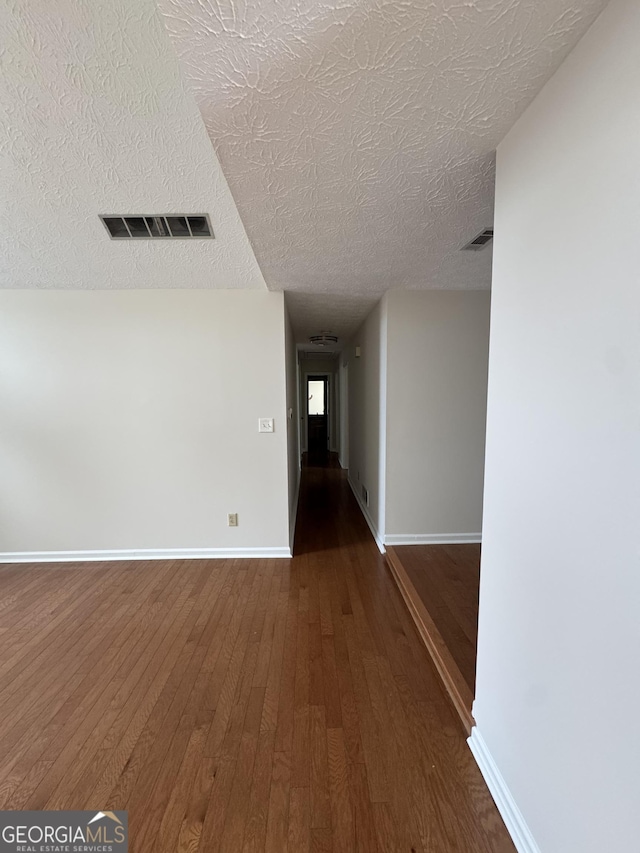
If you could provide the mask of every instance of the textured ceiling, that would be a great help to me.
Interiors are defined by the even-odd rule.
[[[488,288],[492,253],[459,253],[459,247],[492,221],[493,152],[497,143],[606,3],[602,0],[207,0],[159,0],[161,20],[154,0],[4,0],[0,5],[0,102],[4,113],[0,133],[0,286],[55,288],[185,287],[264,288],[285,289],[298,340],[323,329],[348,337],[381,293],[390,288]],[[211,214],[216,241],[110,242],[97,213],[206,212]],[[171,42],[181,57],[182,75]]]
[[[604,0],[240,0],[158,0],[190,89],[194,94],[269,287],[297,293],[289,305],[299,339],[309,326],[351,332],[373,300],[390,288],[487,288],[490,284],[491,250],[461,255],[459,248],[492,222],[494,151],[498,142],[605,5]],[[330,294],[349,295],[348,317]]]
[[[266,288],[263,279],[194,100],[186,94],[176,58],[153,0],[3,0],[0,4],[0,104],[4,112],[0,130],[0,286],[18,288],[75,288],[178,287]],[[217,240],[111,242],[97,215],[101,213],[160,213],[165,212],[210,212]]]
[[[308,293],[290,291],[284,296],[290,316],[295,325],[296,337],[298,341],[305,341],[308,347],[308,337],[323,331],[329,331],[341,338],[337,349],[356,330],[362,319],[376,304],[378,297],[363,295]]]

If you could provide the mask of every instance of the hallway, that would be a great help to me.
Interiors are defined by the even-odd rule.
[[[3,644],[0,650],[0,808],[128,809],[131,851],[274,851],[450,853],[511,853],[514,849],[393,580],[348,487],[344,471],[333,468],[303,468],[294,560],[136,562],[6,566],[0,572]]]

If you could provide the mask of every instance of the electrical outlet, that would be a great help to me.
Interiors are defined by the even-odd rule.
[[[229,513],[228,516],[228,526],[231,527],[237,527],[238,525],[238,514],[236,513]]]
[[[274,433],[274,422],[273,418],[259,418],[259,432],[264,433]]]

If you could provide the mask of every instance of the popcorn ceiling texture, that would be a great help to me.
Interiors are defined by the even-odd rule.
[[[265,288],[291,291],[288,301],[298,338],[324,328],[348,337],[382,293],[389,288],[487,288],[490,283],[491,252],[459,253],[459,247],[492,221],[493,152],[499,140],[606,3],[601,0],[277,0],[160,0],[161,20],[154,0],[5,0],[0,5],[0,100],[4,113],[0,134],[0,286],[15,288]],[[97,213],[145,213],[210,212],[216,241],[110,242]],[[180,55],[187,93],[171,41]]]
[[[153,0],[4,0],[0,5],[0,103],[4,112],[0,132],[0,287],[12,288],[266,288],[195,102],[185,91],[175,55]],[[160,213],[165,212],[210,212],[217,240],[154,242],[111,242],[97,215],[101,213]]]
[[[343,342],[350,337],[360,324],[363,318],[376,304],[378,297],[359,294],[315,293],[306,293],[298,291],[288,291],[284,297],[290,317],[295,324],[296,337],[299,342],[308,342],[309,337],[322,331],[330,331],[340,338],[337,347],[329,346],[327,350],[340,349]]]
[[[361,320],[372,300],[390,288],[489,288],[492,252],[459,253],[460,247],[492,222],[494,151],[498,142],[605,5],[607,0],[253,0],[159,0],[160,8],[239,209],[268,286],[300,294],[288,303],[298,332],[312,320],[325,328],[336,327],[337,308],[330,298],[309,300],[304,294],[351,294],[350,325]]]

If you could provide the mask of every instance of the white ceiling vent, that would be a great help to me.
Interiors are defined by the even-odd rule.
[[[310,359],[328,361],[333,360],[338,358],[339,353],[331,351],[308,351],[301,351],[301,358],[306,359]]]
[[[169,215],[99,215],[112,240],[129,239],[173,239],[214,238],[214,234],[207,214],[187,215],[173,214]]]
[[[489,228],[484,230],[463,247],[462,248],[463,251],[478,251],[484,247],[493,240],[493,228]]]

